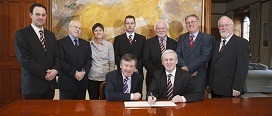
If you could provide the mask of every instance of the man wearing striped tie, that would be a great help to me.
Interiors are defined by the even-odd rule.
[[[50,31],[44,28],[43,26],[46,21],[47,14],[45,6],[39,3],[34,3],[29,7],[30,13],[30,17],[32,20],[32,22],[29,26],[19,30],[15,34],[14,46],[15,51],[18,61],[21,65],[21,71],[22,69],[21,78],[21,93],[25,99],[54,99],[55,90],[57,83],[55,78],[59,71],[59,62],[55,35]]]
[[[136,68],[137,64],[137,59],[135,55],[129,53],[122,56],[120,62],[120,69],[110,72],[107,74],[106,75],[106,89],[105,87],[106,100],[111,101],[123,101],[136,100],[140,100],[142,96],[142,92],[143,76],[138,73],[134,72]]]
[[[162,55],[161,59],[163,64],[164,68],[156,71],[154,73],[154,77],[152,81],[150,86],[150,90],[147,94],[148,98],[148,102],[151,104],[155,103],[157,99],[168,99],[174,102],[190,102],[202,100],[204,99],[203,93],[198,89],[197,88],[196,82],[191,78],[191,74],[189,72],[179,69],[181,68],[176,68],[178,61],[177,55],[175,51],[171,50],[166,50]]]

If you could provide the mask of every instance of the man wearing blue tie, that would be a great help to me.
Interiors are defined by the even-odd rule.
[[[106,99],[108,101],[123,101],[136,100],[140,100],[142,95],[142,88],[143,80],[143,76],[138,73],[136,73],[134,72],[136,68],[137,63],[137,59],[135,55],[131,54],[126,54],[121,57],[120,65],[120,69],[110,72],[106,75],[106,89],[105,87]]]
[[[87,75],[92,64],[91,65],[92,59],[92,53],[91,48],[89,42],[80,38],[79,39],[81,32],[81,23],[78,21],[71,21],[69,24],[68,31],[69,35],[57,41],[60,59],[60,69],[59,78],[58,82],[60,91],[60,99],[85,99],[86,91],[86,90],[88,86],[88,77]]]

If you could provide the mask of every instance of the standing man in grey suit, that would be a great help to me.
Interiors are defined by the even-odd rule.
[[[144,52],[144,57],[143,62],[145,67],[147,71],[146,78],[146,91],[148,91],[153,77],[154,77],[154,71],[155,71],[164,67],[163,66],[161,60],[161,55],[166,49],[176,50],[177,42],[171,38],[167,36],[167,33],[169,29],[168,23],[162,19],[155,24],[154,29],[155,30],[157,35],[149,39],[147,39],[144,49],[143,54]]]
[[[85,100],[86,90],[88,86],[88,75],[87,75],[92,64],[91,65],[92,59],[92,53],[91,48],[89,42],[80,38],[79,39],[81,32],[81,23],[78,21],[71,21],[69,24],[68,31],[69,35],[59,40],[58,41],[58,45],[60,60],[60,74],[58,82],[60,91],[60,99],[77,99]]]
[[[120,60],[123,55],[127,53],[129,53],[134,54],[137,58],[137,66],[135,71],[142,75],[143,77],[143,50],[146,39],[143,35],[138,34],[134,31],[136,24],[134,16],[128,15],[130,16],[126,16],[124,23],[126,31],[124,34],[119,35],[115,37],[113,45],[114,47],[115,58],[115,62],[119,70],[120,68]]]
[[[17,58],[22,67],[21,68],[22,73],[21,82],[21,93],[25,99],[53,99],[55,91],[56,85],[56,80],[55,78],[58,73],[59,67],[59,61],[58,56],[56,39],[54,33],[44,28],[43,26],[46,21],[47,14],[46,13],[46,7],[39,3],[35,3],[30,6],[30,16],[33,22],[27,27],[16,31],[14,45]]]
[[[223,16],[219,19],[218,24],[219,32],[221,36],[221,38],[216,40],[213,49],[213,54],[210,62],[209,69],[209,91],[211,92],[211,96],[212,98],[235,97],[240,97],[243,92],[243,88],[245,80],[247,76],[249,66],[249,59],[250,51],[249,42],[243,38],[237,36],[233,34],[234,24],[232,20],[228,17],[227,16]]]
[[[188,32],[180,36],[179,39],[176,51],[178,55],[179,63],[179,65],[183,71],[184,70],[190,72],[192,77],[196,82],[200,91],[204,92],[204,91],[206,87],[206,77],[207,73],[206,70],[206,66],[210,59],[212,53],[212,49],[214,38],[210,35],[206,34],[199,31],[200,22],[198,16],[194,15],[196,14],[190,14],[192,15],[188,15],[185,19],[186,27],[188,31]]]

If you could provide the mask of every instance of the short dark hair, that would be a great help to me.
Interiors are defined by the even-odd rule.
[[[100,23],[95,23],[92,28],[92,32],[94,32],[94,30],[98,27],[100,27],[104,32],[104,26]]]
[[[30,6],[29,11],[30,9],[30,13],[33,13],[33,9],[36,7],[41,7],[45,9],[46,12],[46,7],[43,5],[39,3],[34,3]]]
[[[121,65],[123,61],[128,61],[129,62],[133,60],[135,61],[135,67],[137,64],[137,59],[135,55],[130,53],[126,53],[128,54],[124,54],[121,58],[120,65]]]
[[[130,15],[129,15],[125,17],[124,24],[126,21],[126,19],[131,18],[134,20],[135,23],[135,19],[134,16]]]
[[[191,14],[187,16],[186,15],[185,21],[190,17],[195,17],[198,21],[199,19],[199,17],[195,14]]]

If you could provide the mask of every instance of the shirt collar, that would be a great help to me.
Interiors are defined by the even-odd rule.
[[[131,34],[127,32],[126,33],[127,38],[129,38],[129,35],[132,35],[132,40],[134,38],[135,32],[134,32]]]
[[[39,31],[41,30],[45,31],[44,30],[43,26],[42,28],[39,28],[32,23],[31,24],[32,28],[34,29],[35,33],[39,35]]]
[[[105,44],[105,42],[103,38],[100,44],[103,45]],[[91,42],[94,46],[94,39],[92,39]]]
[[[74,38],[73,36],[69,34],[70,39],[74,42],[75,39],[78,40],[78,38]]]
[[[166,75],[172,74],[173,77],[175,77],[176,71],[176,67],[171,73],[166,71],[165,69]]]
[[[190,34],[189,32],[189,36],[194,35],[194,41],[197,36],[199,32],[198,30],[196,33]]]
[[[225,44],[227,44],[227,43],[233,35],[233,34],[228,38],[224,40],[226,40]],[[221,42],[225,39],[221,38]]]
[[[126,78],[128,78],[128,82],[129,81],[131,80],[131,76]],[[123,81],[126,77],[123,75],[123,74],[122,72]]]

